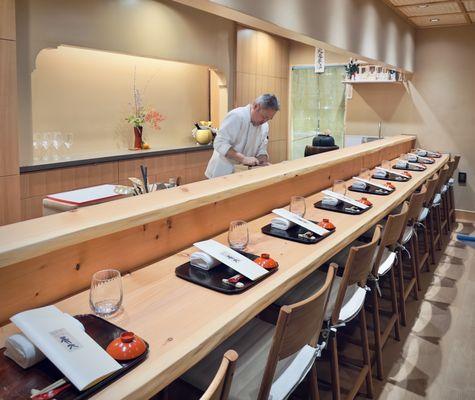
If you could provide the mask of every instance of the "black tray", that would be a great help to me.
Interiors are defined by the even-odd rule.
[[[330,233],[323,236],[321,236],[316,233],[312,234],[316,239],[312,239],[302,238],[297,235],[304,234],[309,230],[305,228],[298,225],[296,225],[287,230],[283,230],[275,228],[272,228],[271,223],[261,228],[262,233],[272,236],[305,244],[314,244],[329,236],[329,235],[335,231],[335,229],[329,230]],[[316,224],[319,222],[310,221]]]
[[[188,281],[225,294],[240,294],[269,276],[278,270],[278,268],[270,269],[268,273],[259,279],[254,281],[244,277],[241,281],[244,285],[242,288],[237,288],[222,282],[222,278],[229,278],[239,273],[222,263],[209,271],[191,266],[190,262],[186,262],[175,269],[176,276]],[[244,252],[239,252],[243,255],[252,260],[259,258],[256,255]]]
[[[380,177],[373,175],[372,176],[373,179],[384,180],[389,181],[402,182],[406,182],[410,180],[412,178],[410,177],[403,177],[395,174],[389,173],[388,176],[384,177]]]
[[[42,389],[65,376],[47,359],[25,370],[19,366],[13,361],[5,356],[2,351],[0,355],[0,372],[2,388],[2,395],[0,396],[2,400],[25,399],[30,399],[30,389]],[[147,349],[145,353],[138,357],[129,361],[118,361],[122,366],[122,368],[92,387],[81,392],[72,385],[67,389],[53,397],[58,400],[77,400],[86,399],[107,386],[145,360],[148,353],[148,344],[146,343]],[[104,350],[110,342],[120,336],[125,330],[103,319],[91,314],[74,316],[84,325],[86,333],[92,337]]]
[[[364,209],[358,208],[360,207],[353,206],[349,203],[341,201],[335,206],[322,204],[321,200],[315,203],[314,202],[314,207],[317,208],[330,211],[346,214],[351,215],[359,215],[365,212],[371,208],[373,207],[371,206],[367,207],[369,208]],[[352,207],[356,209],[356,211],[351,212],[344,209],[348,207]]]
[[[350,185],[348,188],[349,191],[357,192],[367,194],[379,195],[383,195],[385,196],[391,194],[394,190],[392,191],[384,189],[374,186],[370,184],[367,184],[367,187],[364,189],[354,188]]]
[[[402,168],[398,167],[395,165],[391,168],[398,170],[405,170],[411,172],[422,172],[426,170],[427,169],[423,168],[417,167],[421,169],[416,169]]]

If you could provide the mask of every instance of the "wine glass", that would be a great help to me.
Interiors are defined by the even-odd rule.
[[[53,158],[57,160],[60,156],[60,152],[63,142],[63,136],[61,132],[53,132],[52,135],[52,145],[54,149]]]
[[[35,132],[33,135],[33,143],[32,141],[33,147],[33,160],[36,161],[40,160],[41,156],[42,141],[42,137],[41,133]]]
[[[73,133],[67,132],[68,133],[64,133],[63,137],[64,145],[67,151],[67,153],[66,158],[70,158],[71,148],[73,144],[73,137],[74,139]]]
[[[51,133],[49,132],[44,132],[41,136],[41,144],[43,151],[43,160],[48,160],[48,151],[51,145]]]
[[[107,317],[112,315],[118,311],[122,303],[123,297],[122,281],[120,271],[113,269],[106,269],[97,272],[92,276],[89,301],[92,311],[96,314],[102,317]]]
[[[239,220],[231,221],[228,233],[228,242],[231,248],[235,250],[241,251],[245,249],[249,241],[249,234],[247,224],[245,221]]]
[[[346,195],[347,189],[346,182],[343,180],[334,180],[332,190],[334,192],[340,194],[344,196]]]
[[[290,202],[289,211],[299,216],[299,217],[303,217],[304,216],[306,211],[306,207],[305,198],[300,196],[292,196]]]

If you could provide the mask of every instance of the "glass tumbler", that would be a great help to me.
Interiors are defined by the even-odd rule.
[[[249,241],[249,234],[247,224],[245,221],[239,220],[231,221],[230,224],[228,234],[228,242],[231,248],[235,250],[239,250],[241,251],[245,249]]]
[[[122,303],[123,297],[122,283],[120,271],[112,269],[107,269],[96,272],[92,277],[90,292],[90,307],[94,313],[102,317],[108,317],[118,311]]]
[[[367,168],[363,168],[360,170],[359,177],[366,180],[370,180],[371,178],[371,174],[369,169]]]
[[[387,169],[391,169],[391,162],[388,160],[382,160],[381,165],[381,167]]]
[[[301,217],[304,217],[306,211],[306,207],[305,198],[300,196],[292,196],[291,199],[290,204],[289,211]]]
[[[335,180],[333,184],[332,191],[336,193],[340,194],[344,196],[346,195],[347,188],[346,186],[346,182],[342,180]]]

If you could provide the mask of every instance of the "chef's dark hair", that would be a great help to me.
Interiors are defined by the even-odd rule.
[[[259,104],[262,108],[267,109],[271,109],[277,111],[279,111],[280,107],[280,104],[276,96],[272,94],[267,93],[260,96],[255,100],[255,104]]]

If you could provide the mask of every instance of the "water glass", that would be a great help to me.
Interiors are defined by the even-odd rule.
[[[43,152],[43,160],[48,160],[49,153],[48,151],[51,145],[51,134],[48,132],[46,132],[41,135],[41,145]]]
[[[53,158],[57,160],[60,156],[61,150],[63,143],[63,136],[61,132],[53,132],[52,135],[52,145],[54,150],[53,154]]]
[[[371,178],[371,174],[369,169],[367,168],[363,168],[360,170],[359,177],[366,180],[370,180]]]
[[[246,221],[238,220],[236,221],[231,221],[228,233],[228,242],[231,248],[235,250],[241,250],[241,251],[245,249],[249,241],[249,234],[247,225]]]
[[[332,190],[333,192],[338,193],[344,196],[346,195],[347,189],[346,182],[343,180],[335,180],[333,184]]]
[[[387,169],[391,169],[391,162],[388,160],[382,160],[381,165],[381,167]]]
[[[42,133],[35,132],[33,135],[33,157],[34,161],[36,161],[40,160],[41,156],[42,139],[41,134]]]
[[[304,217],[306,211],[306,207],[305,198],[300,196],[292,196],[291,199],[290,204],[289,211],[301,217]]]
[[[102,317],[108,317],[118,311],[122,303],[123,297],[122,283],[120,271],[112,269],[107,269],[96,272],[93,276],[91,281],[90,296],[89,300],[92,311],[96,314]]]
[[[71,146],[72,148],[73,142],[73,133],[67,132],[69,133],[64,133],[63,136],[64,145],[66,150],[66,158],[70,158]]]

